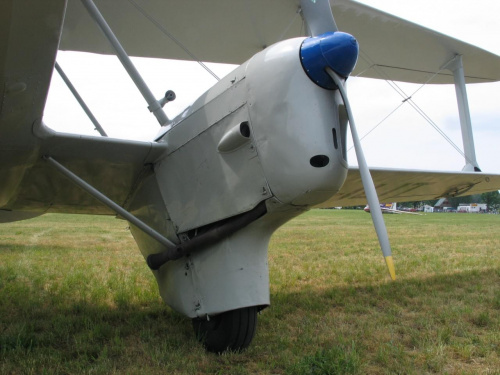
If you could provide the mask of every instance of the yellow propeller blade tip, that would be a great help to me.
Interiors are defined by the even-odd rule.
[[[386,256],[385,259],[390,275],[392,280],[396,280],[395,269],[392,256]]]

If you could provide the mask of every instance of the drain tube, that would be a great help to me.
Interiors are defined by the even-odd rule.
[[[216,243],[222,239],[227,237],[238,231],[264,215],[267,211],[264,200],[252,210],[223,221],[219,224],[200,235],[186,242],[180,244],[173,248],[168,249],[160,253],[152,254],[147,257],[147,263],[151,270],[157,270],[163,265],[169,261],[178,259],[195,251],[200,250]]]

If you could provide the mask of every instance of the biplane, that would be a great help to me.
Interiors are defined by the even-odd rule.
[[[192,319],[195,332],[209,351],[240,350],[248,347],[256,331],[257,313],[270,305],[267,248],[272,233],[289,220],[314,207],[352,206],[368,203],[390,277],[395,278],[394,265],[379,201],[413,201],[480,193],[500,189],[500,175],[481,173],[475,155],[465,84],[500,81],[500,57],[476,47],[416,25],[354,1],[344,0],[237,0],[203,1],[115,0],[53,0],[49,2],[22,0],[5,0],[0,3],[0,62],[2,98],[0,109],[0,222],[22,220],[51,212],[114,215],[129,222],[132,235],[156,279],[161,296],[170,307]],[[455,84],[464,143],[465,163],[464,172],[436,172],[378,168],[369,170],[363,153],[345,85],[350,75],[375,78],[386,75],[399,82],[426,82],[431,76],[436,84]],[[95,124],[102,136],[85,136],[52,131],[42,119],[53,70],[65,75],[56,62],[58,49],[117,55],[160,125],[157,136],[149,141],[132,141],[107,137],[104,129]],[[160,98],[155,98],[128,56],[138,56],[240,64],[175,118],[169,118],[162,108],[176,97],[170,89]],[[349,167],[346,156],[346,139],[349,132],[352,136],[359,167]],[[94,123],[91,112],[80,98],[82,106]],[[68,85],[78,99],[78,93],[68,80]]]

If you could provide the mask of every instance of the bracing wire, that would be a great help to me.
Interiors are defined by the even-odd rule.
[[[293,25],[300,14],[302,9],[298,8],[295,14],[291,19],[289,23],[281,34],[278,38],[277,40],[279,41],[283,40],[289,31],[292,25]],[[302,28],[301,26],[301,30],[302,32]]]
[[[155,26],[166,36],[170,39],[176,44],[185,52],[195,61],[210,74],[218,81],[220,81],[220,78],[205,64],[199,59],[185,46],[174,36],[165,29],[154,17],[149,14],[138,4],[133,0],[126,0],[133,6],[146,18]]]
[[[359,139],[362,140],[377,128],[381,124],[394,113],[404,104],[407,103],[419,114],[423,117],[425,121],[431,125],[457,152],[469,162],[470,162],[463,151],[442,131],[439,127],[412,99],[413,96],[445,69],[446,68],[441,68],[428,79],[416,90],[410,95],[406,94],[403,89],[398,86],[387,74],[364,53],[360,51],[361,57],[369,63],[369,69],[374,69],[403,99],[401,103],[370,130]],[[349,151],[354,147],[350,147],[348,151]],[[444,67],[448,64],[445,64]]]
[[[220,77],[219,77],[205,64],[199,59],[180,41],[172,34],[157,20],[151,15],[142,7],[134,0],[126,0],[134,7],[147,19],[166,36],[170,39],[182,49],[187,54],[195,61],[218,81],[220,81]],[[300,7],[296,13],[291,19],[289,23],[286,27],[282,34],[279,36],[278,41],[282,40],[296,20],[300,12]]]

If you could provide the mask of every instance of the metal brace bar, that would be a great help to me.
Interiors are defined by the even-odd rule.
[[[463,64],[461,55],[456,55],[454,59],[444,67],[453,73],[454,77],[456,95],[459,113],[466,165],[464,166],[463,171],[480,171],[476,158],[470,113],[468,102]]]
[[[55,63],[55,68],[61,77],[80,105],[94,125],[96,130],[101,134],[101,136],[107,137],[107,134],[92,113],[69,79],[64,72],[58,63]]]
[[[163,245],[168,249],[175,249],[176,245],[172,242],[149,226],[127,211],[96,189],[55,160],[49,156],[45,156],[42,158],[58,171],[84,190],[115,212],[140,229],[145,233]]]
[[[135,67],[120,43],[98,9],[95,5],[92,0],[80,0],[104,34],[116,52],[118,57],[122,64],[148,104],[148,108],[154,114],[161,126],[165,125],[170,122],[159,102],[155,98]]]

